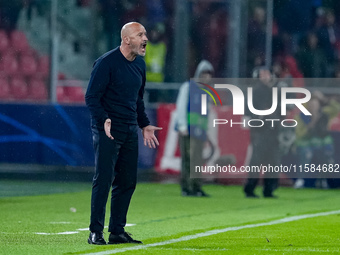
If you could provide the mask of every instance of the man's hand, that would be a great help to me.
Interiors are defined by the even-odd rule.
[[[110,130],[111,132],[111,121],[110,119],[106,119],[106,120],[104,124],[104,129],[107,136],[112,140],[114,139],[112,136]]]
[[[147,146],[147,144],[149,148],[156,148],[156,145],[159,146],[159,143],[154,133],[156,130],[160,130],[162,129],[161,127],[157,127],[150,125],[148,125],[142,129],[142,133],[144,138],[144,145]]]

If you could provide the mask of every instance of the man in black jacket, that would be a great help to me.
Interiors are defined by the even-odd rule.
[[[109,244],[128,243],[142,243],[133,239],[124,230],[129,203],[136,186],[138,147],[138,125],[142,130],[145,145],[154,148],[159,144],[154,132],[162,128],[151,126],[145,112],[143,96],[146,78],[145,63],[141,56],[145,56],[145,48],[148,41],[145,28],[137,22],[132,22],[124,25],[121,31],[121,45],[103,55],[95,61],[85,98],[91,114],[91,123],[95,155],[95,174],[93,180],[91,203],[91,210],[90,235],[87,243],[94,244],[106,244],[103,234],[106,205],[110,188],[112,188],[110,221],[108,231],[110,232]]]

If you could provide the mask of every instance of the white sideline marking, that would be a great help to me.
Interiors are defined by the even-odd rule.
[[[75,234],[79,233],[79,231],[89,231],[89,230],[88,226],[87,228],[81,228],[77,229],[77,231],[69,231],[57,233],[49,233],[37,232],[34,234],[43,235],[66,235]],[[52,224],[68,224],[72,222],[54,222],[56,223],[49,222]],[[126,224],[126,227],[133,226],[137,225],[135,224]],[[108,228],[108,226],[103,227],[106,228]]]
[[[308,249],[302,248],[298,248],[293,250],[296,252],[316,252],[321,253],[319,252],[328,253],[330,252],[329,249],[323,250],[322,250],[318,248],[306,248]],[[283,250],[273,249],[257,249],[255,250],[262,251],[266,251],[279,252]],[[338,250],[335,250],[335,252],[339,252],[339,248]]]
[[[79,233],[78,231],[66,231],[68,232],[53,233],[44,233],[38,232],[34,234],[43,235],[67,235]]]
[[[191,240],[199,238],[213,235],[227,232],[240,230],[250,228],[274,225],[278,224],[291,222],[309,218],[313,218],[315,217],[332,215],[336,214],[340,214],[340,210],[332,211],[312,214],[308,214],[296,216],[288,217],[277,220],[272,221],[263,223],[251,224],[242,226],[234,227],[230,227],[222,229],[218,229],[186,236],[161,242],[143,245],[139,245],[135,246],[105,251],[85,254],[86,255],[106,255],[120,253],[127,251],[145,249],[151,247],[161,246],[175,243],[185,241]]]

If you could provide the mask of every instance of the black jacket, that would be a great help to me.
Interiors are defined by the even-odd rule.
[[[102,130],[106,119],[110,118],[113,124],[115,123],[138,124],[141,129],[150,123],[145,113],[145,108],[143,98],[146,77],[145,74],[145,63],[142,57],[138,56],[132,61],[127,60],[123,55],[118,47],[103,55],[95,61],[85,97],[86,104],[90,111],[92,125]]]

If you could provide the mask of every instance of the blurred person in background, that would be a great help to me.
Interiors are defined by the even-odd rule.
[[[296,128],[296,134],[295,147],[298,158],[299,165],[312,164],[310,163],[321,164],[330,164],[334,163],[334,142],[329,130],[330,121],[338,115],[340,111],[340,104],[334,99],[328,100],[321,92],[317,91],[312,94],[312,99],[305,105],[312,115],[310,116],[304,115],[301,111],[295,118],[298,123],[299,123]],[[295,181],[294,188],[303,188],[305,185],[305,179],[300,178]],[[319,186],[326,189],[328,186],[326,181],[324,178]]]
[[[299,68],[302,72],[305,78],[321,78],[326,77],[327,65],[327,59],[325,54],[323,50],[319,47],[319,43],[317,35],[313,32],[310,32],[304,39],[300,48],[296,55],[297,60]]]
[[[164,82],[164,72],[165,64],[166,60],[167,48],[166,44],[163,39],[163,36],[165,32],[165,26],[161,23],[156,23],[151,29],[149,33],[149,41],[146,47],[146,51],[148,52],[145,57],[146,69],[146,73],[147,81],[152,82]]]
[[[288,55],[281,58],[282,57],[278,57],[274,60],[273,67],[273,72],[276,77],[280,79],[280,81],[285,81],[289,86],[298,87],[304,87],[305,85],[303,78],[303,75],[298,68],[296,60],[293,56]],[[295,79],[295,78],[299,78],[300,79]]]
[[[110,233],[109,244],[130,243],[142,243],[141,241],[135,240],[124,230],[126,223],[126,217],[131,198],[136,186],[138,150],[138,125],[142,132],[144,139],[144,145],[154,148],[158,145],[158,141],[154,133],[161,128],[150,125],[150,121],[146,115],[143,98],[146,76],[145,63],[142,57],[146,52],[145,48],[148,40],[145,28],[137,22],[132,22],[124,25],[121,30],[121,45],[99,57],[94,64],[85,98],[91,114],[91,123],[95,156],[95,174],[93,179],[91,203],[90,235],[88,239],[88,244],[106,245],[103,233],[105,218],[106,205],[110,188],[112,188],[110,221],[108,229]]]
[[[330,77],[334,74],[335,66],[336,61],[339,60],[337,45],[338,42],[339,44],[340,37],[340,33],[338,28],[336,25],[336,18],[334,13],[332,10],[328,10],[325,12],[324,23],[320,28],[317,33],[319,41],[320,48],[324,51],[325,56],[327,60],[327,70],[326,77]]]
[[[190,172],[195,172],[195,166],[204,166],[203,153],[203,148],[206,141],[207,143],[207,115],[203,116],[201,114],[201,96],[202,92],[199,88],[200,85],[193,81],[187,81],[180,88],[176,104],[176,114],[175,127],[179,134],[179,140],[181,155],[181,178],[180,183],[182,196],[190,196],[207,197],[208,195],[202,189],[202,182],[201,178],[190,178]],[[197,67],[194,78],[199,79],[204,83],[209,83],[209,81],[212,77],[214,72],[213,66],[206,60],[202,60]]]
[[[247,48],[248,54],[248,69],[251,75],[253,66],[262,66],[264,63],[265,52],[266,38],[266,12],[264,8],[260,6],[256,6],[253,11],[252,17],[248,24],[248,50]]]
[[[250,135],[251,139],[252,153],[249,165],[252,166],[270,165],[274,167],[278,165],[280,161],[279,134],[279,125],[274,125],[274,127],[270,124],[267,123],[263,126],[250,128]],[[253,94],[253,105],[256,110],[266,110],[271,108],[272,104],[272,88],[274,84],[273,76],[270,70],[265,67],[256,67],[253,72],[253,76],[255,83]],[[269,173],[267,172],[263,179],[263,196],[266,198],[273,198],[277,197],[273,193],[278,186],[278,173]],[[258,198],[259,196],[254,192],[259,180],[260,173],[254,172],[250,172],[248,178],[244,187],[244,191],[247,198]],[[247,114],[253,119],[262,119],[265,117],[269,119],[281,119],[279,106],[276,111],[270,115],[266,116],[258,116],[251,113]]]
[[[147,82],[155,82],[160,83],[164,82],[167,51],[167,46],[164,40],[165,29],[165,25],[162,23],[157,23],[151,27],[148,34],[149,40],[146,49],[147,53],[144,59],[146,64],[146,72]],[[148,98],[149,102],[167,102],[171,101],[171,92],[166,90],[152,90],[148,92]]]
[[[280,33],[287,33],[291,41],[291,47],[290,45],[291,52],[287,52],[291,54],[296,52],[299,42],[313,26],[313,16],[314,9],[318,6],[317,1],[311,0],[280,0],[278,1],[274,1],[274,15],[276,18],[279,27]]]

